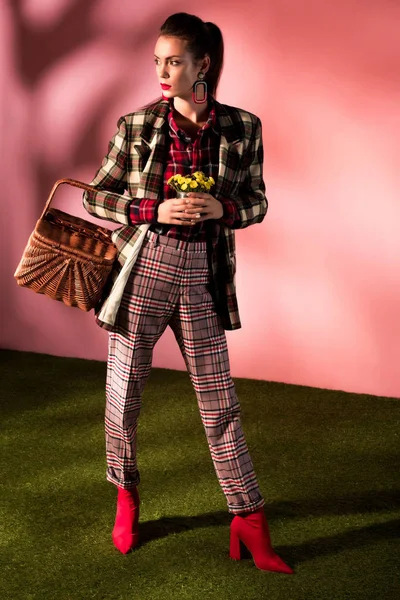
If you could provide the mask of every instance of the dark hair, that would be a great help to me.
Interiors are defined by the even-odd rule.
[[[170,15],[160,28],[159,36],[173,36],[187,41],[187,49],[192,55],[194,61],[202,60],[207,53],[210,57],[210,65],[203,80],[207,82],[207,90],[211,95],[215,97],[221,74],[223,65],[224,45],[221,31],[218,26],[210,22],[204,22],[199,17],[183,12]],[[149,108],[161,100],[162,96],[140,108],[142,109]]]

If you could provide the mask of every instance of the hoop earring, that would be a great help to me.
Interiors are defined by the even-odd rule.
[[[207,83],[204,79],[205,74],[199,71],[198,76],[198,80],[194,83],[192,95],[194,102],[198,104],[205,103],[207,100]]]

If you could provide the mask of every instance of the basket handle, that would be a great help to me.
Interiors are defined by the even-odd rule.
[[[80,181],[68,178],[64,178],[57,181],[54,185],[51,191],[40,218],[42,219],[45,215],[49,207],[57,189],[61,184],[67,184],[83,189],[87,191],[99,191],[99,189],[95,187]]]

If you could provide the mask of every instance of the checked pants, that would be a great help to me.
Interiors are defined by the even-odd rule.
[[[109,348],[107,368],[105,425],[106,440],[107,480],[121,487],[132,488],[140,482],[136,459],[136,437],[143,390],[151,369],[153,348],[168,325],[172,328],[184,359],[195,391],[201,417],[215,470],[230,512],[234,514],[255,510],[264,504],[241,426],[240,407],[231,376],[225,332],[216,313],[211,296],[207,289],[209,274],[205,242],[189,242],[177,240],[148,231],[136,262],[126,285],[113,330],[109,335]]]

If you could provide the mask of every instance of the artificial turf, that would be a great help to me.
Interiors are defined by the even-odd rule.
[[[263,495],[274,548],[295,571],[295,575],[259,572],[250,558],[236,563],[228,558],[230,516],[212,464],[191,383],[186,373],[154,368],[145,389],[138,433],[138,463],[141,475],[141,546],[124,557],[112,546],[111,533],[115,515],[116,488],[105,480],[104,431],[103,427],[105,363],[2,350],[0,354],[1,397],[0,470],[0,598],[6,600],[118,599],[163,600],[341,600],[394,599],[400,597],[400,555],[399,432],[400,400],[245,379],[234,379],[242,409],[243,427]]]

